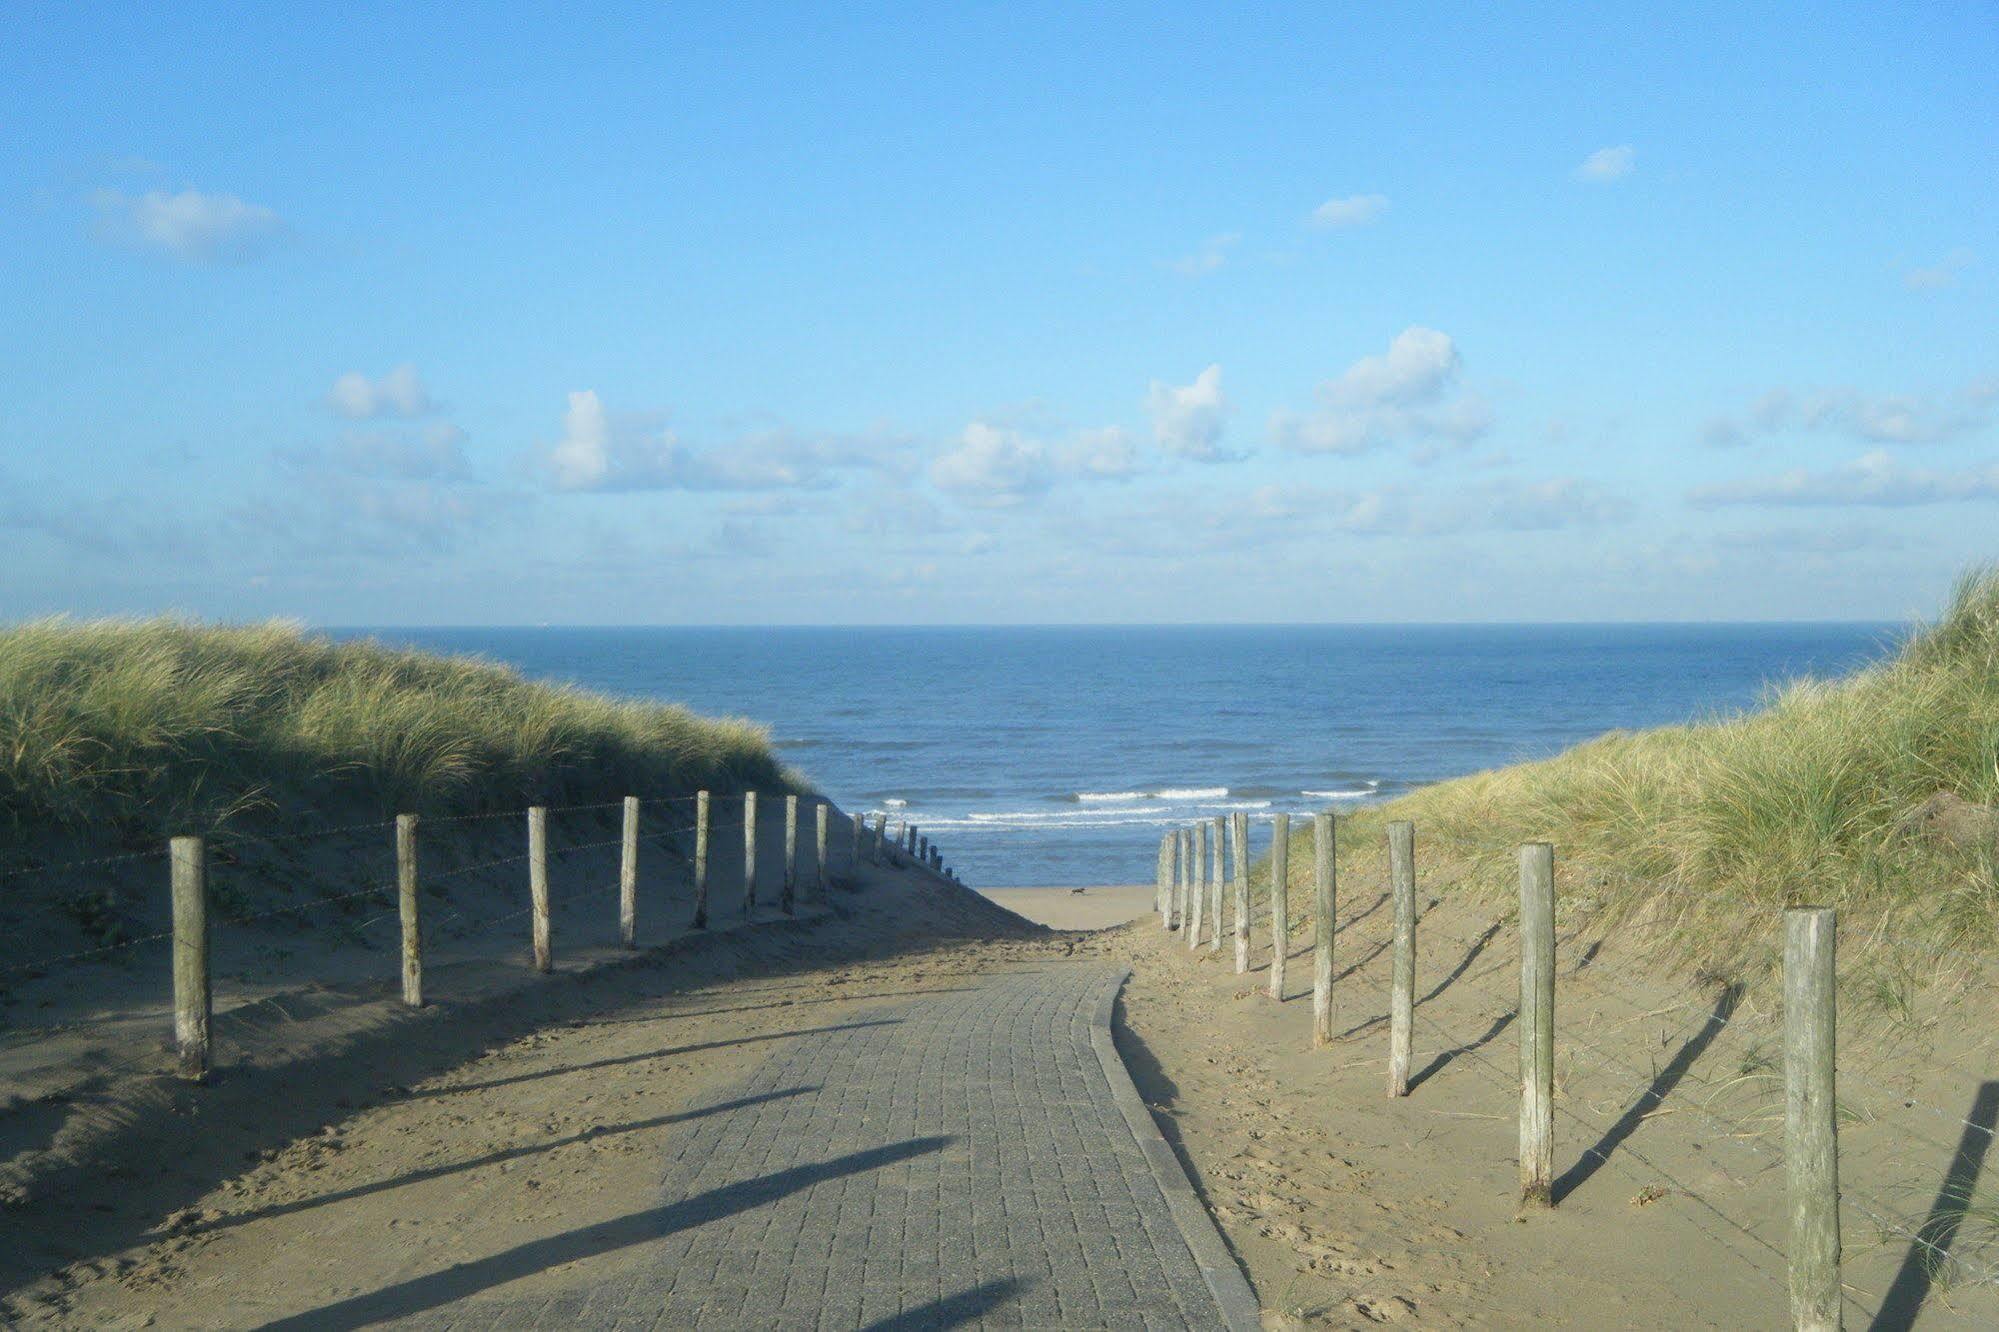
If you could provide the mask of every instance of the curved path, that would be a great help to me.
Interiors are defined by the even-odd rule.
[[[322,1325],[415,1315],[428,1327],[903,1329],[976,1326],[1080,1329],[1257,1328],[1257,1302],[1134,1091],[1110,1043],[1109,1016],[1125,970],[1105,963],[1065,963],[989,975],[797,1042],[714,1102],[724,1109],[697,1119],[668,1163],[662,1206],[609,1227],[567,1235],[548,1252],[512,1257],[541,1267],[631,1249],[620,1275],[528,1304],[460,1296],[493,1284],[478,1262],[363,1298]]]

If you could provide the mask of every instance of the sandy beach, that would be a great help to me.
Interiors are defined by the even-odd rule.
[[[1059,887],[1024,887],[981,890],[989,900],[1031,921],[1054,929],[1092,931],[1124,925],[1154,910],[1154,888],[1150,885],[1112,885],[1081,888]]]

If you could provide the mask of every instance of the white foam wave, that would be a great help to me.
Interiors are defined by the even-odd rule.
[[[1375,793],[1371,786],[1355,789],[1315,790],[1301,791],[1302,796],[1323,799],[1345,799],[1365,797]]]
[[[888,798],[883,801],[884,805],[889,808],[903,808],[907,806],[907,800],[898,798]]]
[[[1080,802],[1126,802],[1145,799],[1147,793],[1134,791],[1108,793],[1092,792],[1078,792],[1075,798]]]
[[[1205,788],[1164,788],[1153,794],[1158,798],[1164,800],[1200,800],[1219,799],[1229,795],[1229,788],[1224,786]]]

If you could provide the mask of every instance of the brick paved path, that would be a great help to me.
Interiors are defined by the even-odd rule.
[[[432,1327],[888,1329],[975,1326],[1081,1329],[1256,1328],[1256,1302],[1110,1052],[1107,1020],[1123,969],[1090,962],[986,976],[794,1043],[718,1100],[739,1108],[697,1119],[668,1163],[663,1206],[640,1216],[545,1241],[488,1272],[478,1262],[328,1311],[331,1327],[405,1315]],[[616,1250],[636,1250],[617,1275],[529,1305],[475,1293],[519,1273]]]

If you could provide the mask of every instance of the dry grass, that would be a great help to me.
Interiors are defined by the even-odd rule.
[[[1542,839],[1558,846],[1565,923],[1639,922],[1655,934],[1669,958],[1721,977],[1766,969],[1778,931],[1768,916],[1782,906],[1816,902],[1841,908],[1847,957],[1888,974],[1933,978],[1951,961],[1990,951],[1999,921],[1999,887],[1993,846],[1958,847],[1910,828],[1910,812],[1941,791],[1981,806],[1999,805],[1999,570],[1967,573],[1940,620],[1912,634],[1895,658],[1846,679],[1791,684],[1758,711],[1696,724],[1608,735],[1551,758],[1441,783],[1342,821],[1342,862],[1378,857],[1384,821],[1415,820],[1426,863],[1455,866],[1454,887],[1502,901],[1514,891],[1516,845]],[[1292,856],[1294,895],[1309,896],[1309,824]]]
[[[528,682],[510,669],[481,660],[397,650],[372,642],[337,643],[284,623],[218,628],[165,618],[82,622],[53,618],[0,629],[0,827],[15,843],[50,836],[127,846],[153,845],[168,832],[211,831],[226,824],[308,827],[316,813],[332,810],[474,812],[614,800],[626,794],[673,795],[696,789],[804,789],[776,758],[763,729],[745,721],[703,719],[681,707],[615,699],[583,690]]]

